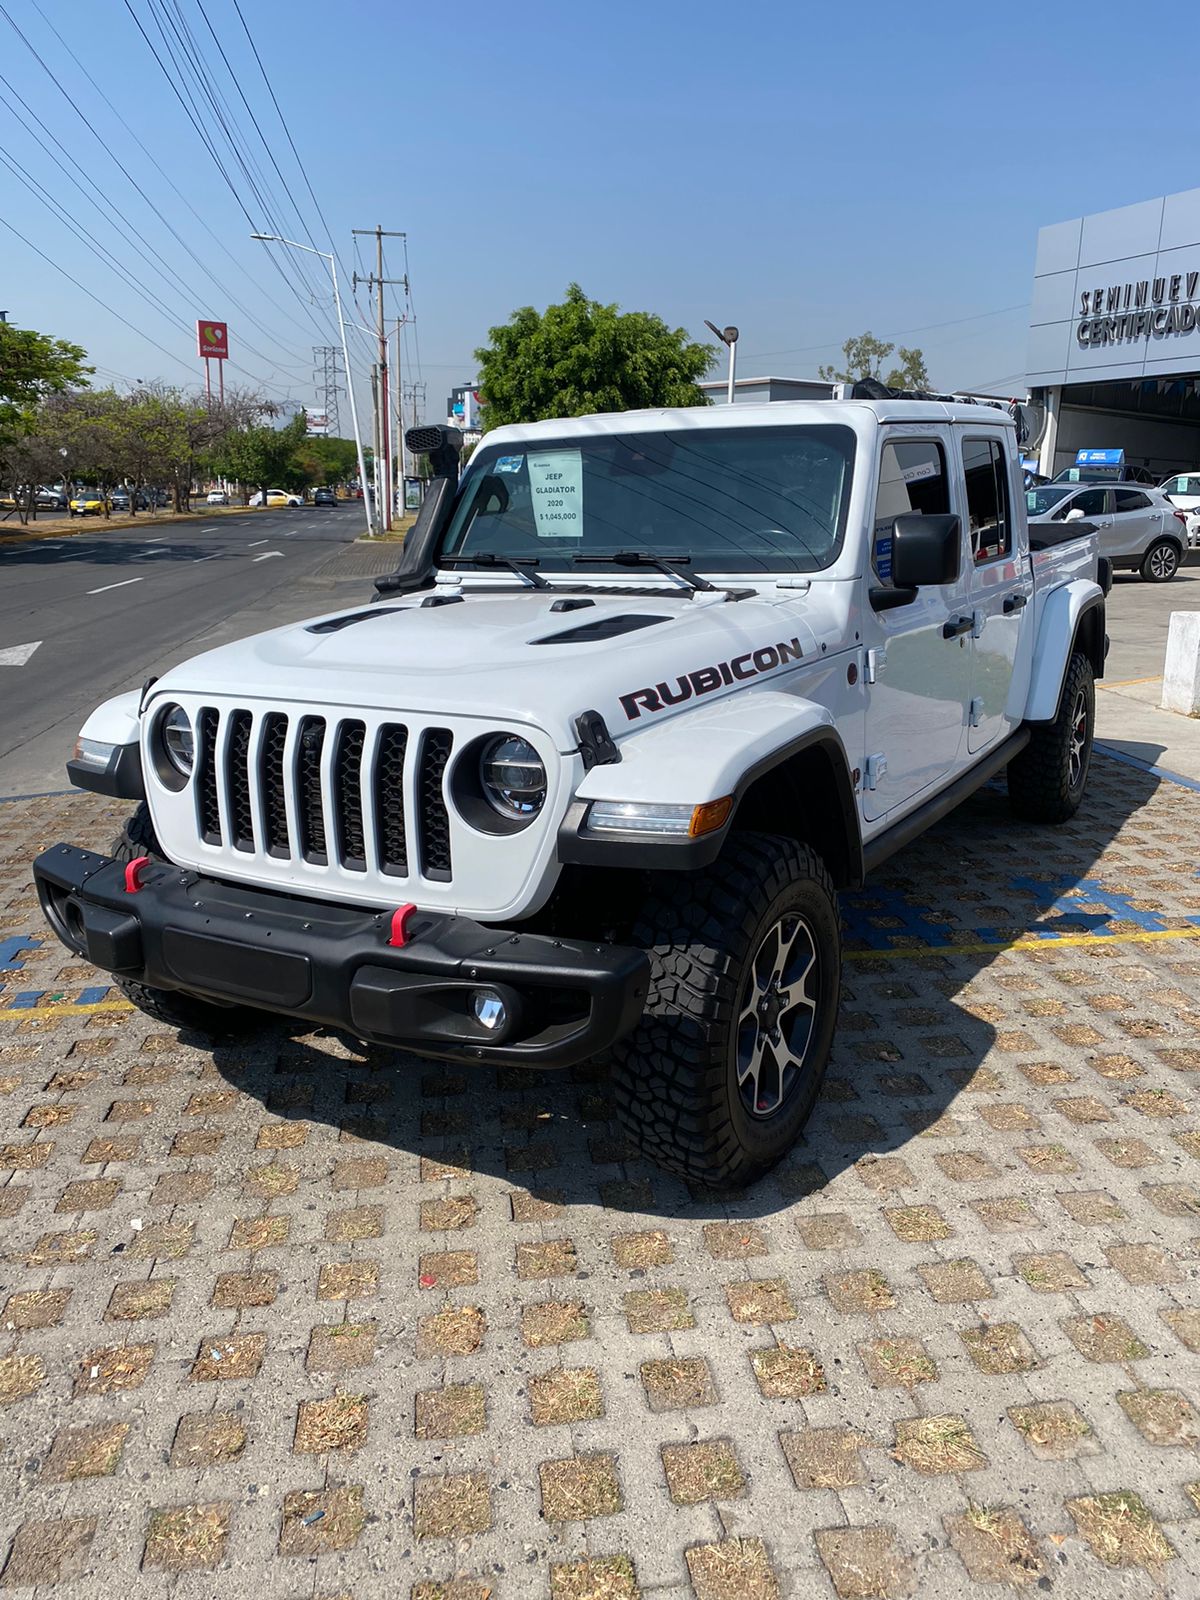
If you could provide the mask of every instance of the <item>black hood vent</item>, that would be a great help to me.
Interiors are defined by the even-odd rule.
[[[374,605],[368,609],[306,625],[305,631],[319,635],[335,633],[360,622],[409,608],[401,606],[382,606]]]
[[[533,645],[571,644],[604,641],[668,621],[666,616],[640,613],[636,614],[619,614],[598,618],[567,630],[530,641]]]

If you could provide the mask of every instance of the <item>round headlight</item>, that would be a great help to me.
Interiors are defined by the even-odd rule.
[[[187,714],[182,707],[175,705],[169,708],[163,716],[160,725],[163,747],[172,766],[185,777],[191,776],[194,764],[194,738],[192,726]]]
[[[480,757],[480,780],[483,793],[490,804],[501,816],[516,819],[530,819],[539,812],[546,798],[547,777],[545,767],[533,746],[521,736],[503,733],[485,744]]]

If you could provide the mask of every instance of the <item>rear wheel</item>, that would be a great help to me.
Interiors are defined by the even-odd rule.
[[[265,1014],[243,1006],[225,1006],[176,991],[157,988],[114,974],[115,984],[132,1004],[153,1018],[170,1026],[217,1035],[247,1032],[264,1025]],[[160,861],[165,859],[156,836],[148,808],[143,801],[128,820],[112,846],[113,858],[126,862],[144,856]]]
[[[702,874],[664,874],[655,882],[640,917],[634,940],[648,950],[653,965],[650,993],[640,1026],[614,1050],[614,1084],[619,1117],[641,1148],[659,1164],[693,1181],[711,1186],[744,1185],[764,1174],[790,1150],[812,1111],[829,1056],[840,993],[840,925],[834,888],[819,857],[805,845],[766,834],[735,834],[714,866]]]
[[[1016,814],[1028,820],[1059,824],[1071,818],[1077,810],[1085,792],[1093,746],[1095,707],[1094,675],[1089,660],[1078,651],[1070,657],[1057,716],[1053,723],[1034,726],[1028,746],[1008,765],[1007,779],[1010,802]]]
[[[1179,569],[1180,558],[1177,546],[1171,540],[1163,539],[1153,544],[1145,553],[1139,569],[1141,577],[1147,582],[1163,582],[1170,581]]]

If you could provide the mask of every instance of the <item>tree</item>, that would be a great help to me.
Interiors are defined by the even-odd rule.
[[[300,412],[281,429],[254,423],[228,432],[213,451],[213,460],[218,472],[264,492],[269,487],[288,487],[295,474],[292,457],[305,437],[306,421],[304,413]]]
[[[47,396],[86,382],[93,369],[84,365],[86,353],[81,346],[30,330],[20,329],[6,322],[0,322],[0,438],[27,431],[36,405]]]
[[[845,369],[839,370],[832,366],[821,366],[818,370],[820,378],[826,381],[851,383],[867,379],[879,381],[896,388],[926,390],[931,386],[922,350],[900,346],[897,352],[900,364],[889,371],[886,377],[882,377],[882,365],[897,347],[892,343],[879,340],[869,330],[863,334],[847,338],[842,347]]]
[[[310,436],[302,440],[295,453],[295,466],[304,476],[306,486],[312,484],[336,485],[357,475],[357,452],[354,440],[330,436]]]
[[[684,328],[670,329],[659,316],[645,312],[620,312],[618,306],[589,300],[577,283],[569,285],[563,304],[549,306],[542,313],[529,306],[516,310],[506,324],[489,329],[489,344],[477,350],[485,429],[511,423],[649,407],[705,405],[708,399],[698,385],[716,353],[714,347],[693,342]]]

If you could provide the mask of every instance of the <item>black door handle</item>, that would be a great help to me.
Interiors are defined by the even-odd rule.
[[[1020,611],[1027,605],[1029,599],[1026,595],[1018,593],[1007,597],[1003,604],[1003,612],[1007,615]]]
[[[944,639],[950,639],[969,632],[973,626],[973,616],[959,616],[948,619],[943,625],[942,631]]]

